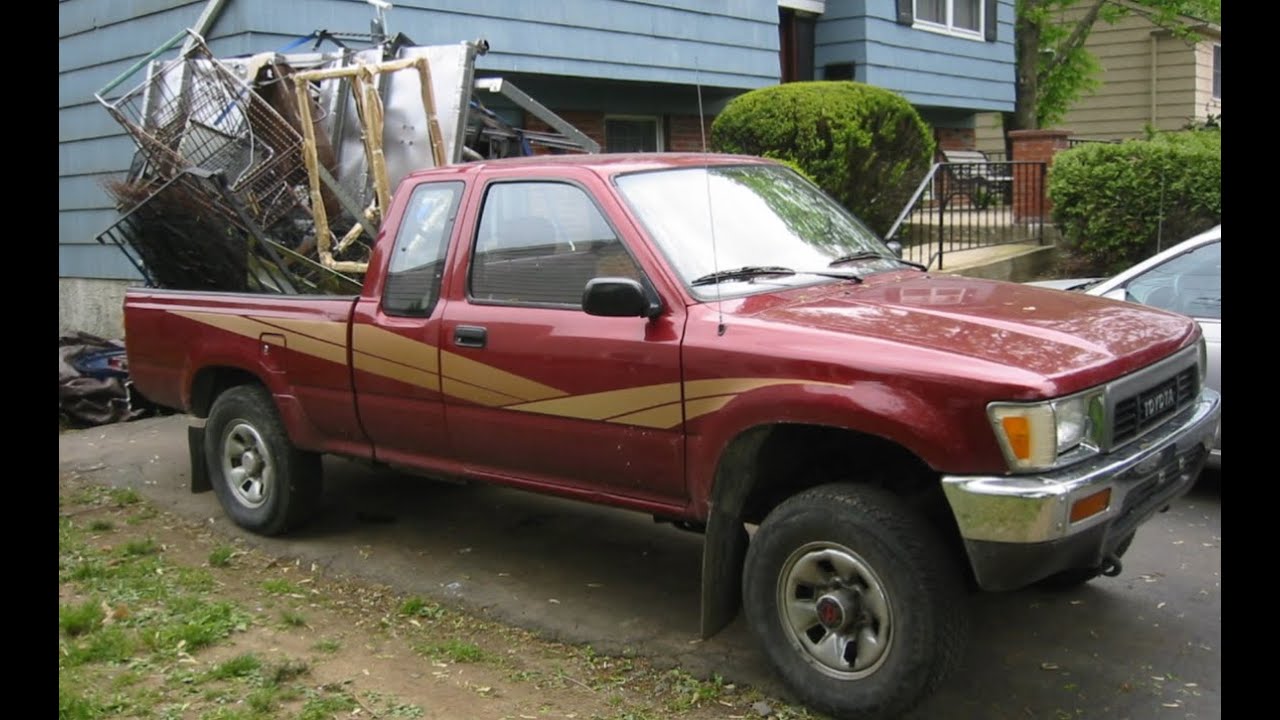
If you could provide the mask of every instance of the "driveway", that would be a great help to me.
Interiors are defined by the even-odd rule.
[[[134,487],[163,509],[201,520],[270,552],[458,606],[567,642],[589,643],[602,653],[634,652],[678,664],[694,674],[719,675],[787,698],[753,642],[741,618],[709,642],[698,639],[698,597],[701,538],[637,514],[494,487],[449,484],[396,474],[341,460],[327,459],[325,501],[321,513],[304,531],[274,540],[246,534],[226,521],[212,493],[189,493],[185,417],[172,416],[59,434],[59,471],[74,471],[109,485]],[[1220,477],[1208,474],[1191,494],[1141,530],[1124,560],[1124,574],[1064,594],[1034,590],[974,597],[973,640],[962,669],[911,717],[915,719],[1111,718],[1122,719],[1220,718],[1221,606]]]

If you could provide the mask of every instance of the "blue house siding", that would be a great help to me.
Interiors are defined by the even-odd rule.
[[[483,38],[491,42],[491,53],[477,59],[477,73],[508,76],[552,107],[638,113],[695,112],[697,96],[684,88],[701,83],[710,112],[734,93],[778,82],[777,0],[562,0],[558,2],[527,2],[520,0],[398,0],[387,16],[390,31],[403,32],[419,44],[447,44]],[[59,3],[59,276],[136,280],[137,274],[116,249],[98,246],[93,238],[118,216],[101,183],[128,170],[135,145],[92,96],[98,90],[184,27],[192,26],[205,8],[206,0],[64,0]],[[364,33],[374,13],[365,0],[236,0],[225,5],[207,38],[217,55],[237,55],[278,49],[315,30]]]
[[[58,97],[59,131],[58,174],[58,203],[59,277],[135,280],[140,276],[119,250],[97,244],[94,237],[119,217],[110,198],[100,183],[125,172],[133,156],[134,143],[93,97],[94,93],[183,28],[194,25],[204,7],[204,0],[65,0],[59,3]]]
[[[854,62],[856,80],[899,92],[914,104],[925,107],[962,109],[969,112],[1012,111],[1014,103],[1014,54],[1013,47],[1014,9],[1012,0],[1000,0],[997,4],[997,34],[995,42],[988,42],[946,35],[899,24],[896,20],[896,3],[892,0],[828,0],[826,13],[819,19],[815,33],[815,65],[820,68],[827,64]]]
[[[777,0],[669,0],[662,2],[635,0],[565,0],[533,3],[510,0],[409,0],[397,3],[387,17],[390,32],[405,32],[416,44],[447,44],[484,37],[491,44],[491,53],[476,60],[478,72],[511,72],[650,82],[714,85],[745,90],[769,85],[778,81]],[[255,34],[272,35],[269,47],[319,28],[368,28],[371,7],[360,0],[310,0],[306,14],[307,26],[301,26],[293,3],[230,3],[227,10],[232,25]]]

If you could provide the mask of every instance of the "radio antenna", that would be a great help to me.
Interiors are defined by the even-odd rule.
[[[712,199],[709,163],[704,163],[704,177],[706,184],[707,207],[711,242],[713,257],[713,273],[719,273]],[[697,92],[698,112],[702,154],[706,154],[707,150],[704,113],[700,80],[700,64],[695,56],[695,84]],[[724,320],[720,283],[718,279],[715,284],[718,319],[717,334],[721,336],[725,335],[726,327]]]

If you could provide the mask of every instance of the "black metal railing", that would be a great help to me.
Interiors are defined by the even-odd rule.
[[[1025,161],[935,163],[886,236],[886,240],[896,241],[903,246],[903,257],[935,269],[944,269],[944,255],[979,248],[1018,243],[1044,244],[1044,224],[1050,222],[1046,200],[1046,163]]]

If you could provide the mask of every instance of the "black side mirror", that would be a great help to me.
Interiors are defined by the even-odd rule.
[[[586,284],[582,298],[583,311],[590,315],[610,317],[655,317],[661,310],[660,303],[648,293],[638,281],[628,278],[610,277],[594,278]]]
[[[895,240],[886,243],[887,248],[898,258],[901,259],[903,254],[903,247],[901,243]]]

